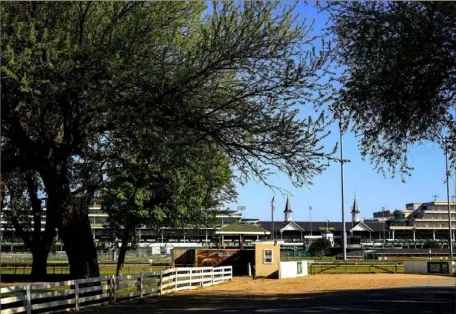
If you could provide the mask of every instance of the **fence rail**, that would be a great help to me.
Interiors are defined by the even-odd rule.
[[[163,271],[120,276],[105,276],[93,278],[58,282],[6,287],[0,289],[1,299],[0,314],[25,313],[29,314],[38,312],[43,313],[52,313],[71,309],[78,310],[86,307],[117,302],[148,295],[161,295],[177,291],[194,289],[200,287],[205,287],[232,280],[232,266],[223,266],[221,267],[201,267],[173,268]]]
[[[170,267],[170,263],[136,263],[132,264],[130,263],[124,265],[123,272],[128,274],[132,274],[140,272],[153,271],[153,268],[161,267],[162,268],[166,268]],[[0,264],[0,274],[5,275],[31,275],[32,266],[29,264],[25,265],[21,264]],[[70,275],[70,268],[68,263],[60,263],[56,264],[48,263],[46,268],[48,275]],[[112,274],[116,271],[117,264],[105,264],[99,263],[100,270],[112,270]]]
[[[343,263],[339,264],[333,263],[312,263],[309,267],[309,274],[330,273],[332,274],[337,273],[404,273],[404,266],[397,264],[371,264],[351,263],[353,264]]]

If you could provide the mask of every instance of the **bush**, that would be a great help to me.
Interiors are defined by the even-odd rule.
[[[423,248],[433,249],[437,249],[441,248],[440,244],[437,241],[429,240],[423,245]]]
[[[321,239],[317,239],[312,242],[309,248],[309,252],[313,255],[320,257],[320,258],[323,257],[329,252],[331,245],[330,241],[326,239],[320,238]]]

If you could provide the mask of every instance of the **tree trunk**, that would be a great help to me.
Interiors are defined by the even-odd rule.
[[[129,233],[129,228],[130,227],[126,226],[123,231],[123,234],[122,241],[119,253],[118,261],[117,263],[116,276],[121,276],[122,274],[122,270],[125,262],[125,258],[128,247]]]
[[[127,250],[127,246],[124,246],[123,243],[120,249],[117,263],[116,276],[121,276],[125,261],[125,258]]]
[[[77,279],[93,277],[99,277],[99,268],[97,258],[97,254],[88,217],[88,215],[83,215],[86,217],[79,217],[80,219],[70,221],[59,228],[59,236],[63,241],[70,265],[70,274],[72,279]]]
[[[68,172],[66,164],[62,163],[56,172],[48,171],[42,171],[41,175],[48,195],[48,202],[47,215],[52,216],[57,226],[59,232],[59,236],[64,244],[70,266],[70,275],[72,279],[80,279],[99,276],[99,270],[96,250],[89,220],[88,215],[89,200],[93,194],[93,191],[80,196],[76,195],[71,192],[68,176]]]
[[[47,273],[47,260],[49,251],[46,251],[44,247],[41,245],[35,245],[33,250],[32,251],[32,259],[33,257],[31,276],[32,281],[46,281]]]

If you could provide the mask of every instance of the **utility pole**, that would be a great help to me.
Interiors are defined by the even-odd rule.
[[[383,248],[385,248],[386,237],[385,234],[385,207],[382,207],[383,219]]]
[[[271,238],[273,240],[275,240],[275,236],[274,235],[275,231],[274,220],[274,207],[275,197],[274,195],[271,201],[271,219],[272,223]]]
[[[340,137],[340,145],[341,167],[341,200],[342,222],[342,240],[343,260],[347,260],[347,253],[346,248],[347,244],[346,233],[345,219],[344,210],[344,170],[343,149],[343,134],[342,117],[342,113],[339,121]]]
[[[312,217],[311,219],[312,206],[309,206],[309,210],[310,224],[310,236],[312,236]]]
[[[449,182],[450,174],[448,166],[448,152],[447,139],[445,136],[445,143],[444,147],[445,151],[446,169],[446,178],[447,198],[448,219],[449,227],[449,242],[450,258],[453,258],[453,247],[452,226],[451,212],[450,199],[450,193]]]

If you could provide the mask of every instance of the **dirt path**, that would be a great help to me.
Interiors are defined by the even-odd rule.
[[[373,314],[435,313],[442,314],[454,314],[456,295],[456,288],[450,284],[455,278],[436,276],[396,274],[343,274],[339,275],[315,275],[297,279],[276,280],[241,278],[236,278],[231,282],[210,287],[189,291],[174,293],[160,297],[152,297],[101,308],[88,309],[79,313],[98,314],[147,314],[151,313],[160,314],[209,314],[232,313],[242,314],[259,313],[300,313],[325,314],[329,313],[340,314],[366,313]]]
[[[396,287],[402,287],[422,284],[439,282],[451,280],[451,277],[421,275],[401,274],[342,274],[338,275],[330,274],[320,274],[294,279],[284,279],[280,280],[274,279],[259,279],[253,280],[249,278],[236,278],[232,282],[224,284],[191,291],[185,291],[181,294],[197,294],[214,295],[227,293],[233,295],[257,294],[265,295],[314,293],[321,292],[352,290],[365,290]]]

